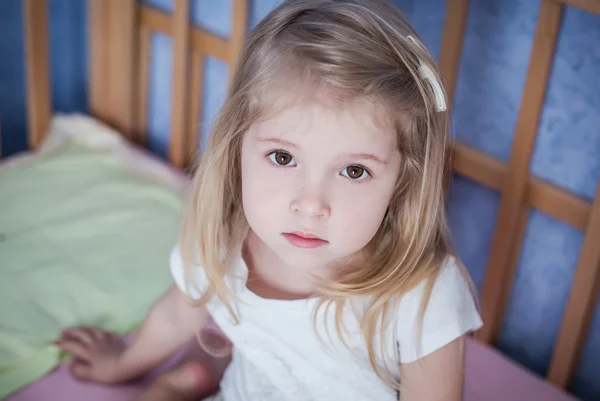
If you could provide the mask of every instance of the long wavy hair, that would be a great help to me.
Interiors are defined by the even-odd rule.
[[[252,124],[268,112],[273,104],[271,93],[292,93],[299,88],[315,85],[326,88],[336,100],[366,98],[382,106],[394,127],[401,156],[401,163],[397,186],[379,230],[363,251],[365,256],[359,264],[344,267],[334,282],[323,282],[319,294],[319,305],[335,306],[335,323],[338,334],[343,334],[343,311],[349,300],[361,297],[368,300],[368,306],[358,318],[371,364],[378,375],[391,384],[398,384],[390,370],[381,366],[376,344],[383,344],[389,317],[403,295],[425,280],[425,295],[421,308],[422,318],[436,278],[447,256],[451,253],[444,204],[449,169],[448,134],[448,110],[437,110],[434,89],[419,74],[420,65],[428,66],[437,82],[443,82],[432,56],[421,43],[418,34],[394,6],[382,0],[286,0],[262,20],[249,35],[239,57],[226,98],[214,125],[208,147],[201,157],[193,181],[190,202],[183,220],[181,243],[186,267],[197,254],[210,284],[199,304],[217,296],[234,316],[235,295],[226,284],[226,277],[231,274],[248,229],[241,202],[241,146],[244,135]]]

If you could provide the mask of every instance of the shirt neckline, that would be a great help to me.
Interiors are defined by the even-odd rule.
[[[252,291],[247,287],[248,269],[247,265],[243,257],[239,257],[235,269],[236,275],[240,276],[239,279],[235,279],[235,289],[241,301],[250,307],[267,308],[273,310],[289,312],[299,312],[304,313],[312,310],[318,300],[317,296],[303,299],[288,300],[282,299],[265,298]]]

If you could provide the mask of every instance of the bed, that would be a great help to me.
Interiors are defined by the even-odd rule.
[[[181,352],[146,378],[133,383],[110,387],[74,381],[63,362],[63,358],[52,345],[52,333],[58,334],[58,324],[97,323],[116,330],[131,339],[137,325],[155,296],[167,287],[170,278],[160,273],[144,275],[146,271],[165,271],[169,247],[175,239],[180,208],[185,199],[189,169],[193,166],[199,144],[197,129],[202,101],[202,56],[209,54],[233,66],[247,30],[248,0],[232,0],[231,35],[226,39],[189,24],[189,0],[175,0],[172,15],[131,0],[89,0],[90,51],[90,76],[89,99],[91,115],[53,115],[50,94],[47,31],[48,4],[46,0],[23,0],[26,37],[29,152],[0,161],[0,183],[10,183],[11,194],[22,192],[19,204],[34,190],[49,198],[81,207],[47,211],[40,201],[22,204],[43,226],[44,238],[49,238],[48,227],[65,235],[71,246],[53,241],[43,262],[68,257],[70,261],[86,259],[88,270],[80,270],[81,263],[72,263],[75,269],[63,274],[69,280],[58,280],[54,270],[45,278],[61,291],[61,296],[28,292],[4,281],[4,290],[27,294],[17,306],[4,304],[2,313],[29,313],[48,318],[46,326],[35,327],[36,335],[22,341],[0,329],[0,355],[10,355],[11,361],[0,360],[0,397],[13,401],[50,399],[127,400],[139,392],[156,374],[175,363]],[[579,0],[542,0],[510,161],[505,164],[457,140],[453,145],[453,171],[502,194],[481,300],[484,328],[468,340],[465,401],[526,400],[564,401],[577,399],[568,390],[585,342],[600,287],[600,253],[595,246],[600,240],[600,196],[591,202],[531,176],[528,170],[563,7],[566,3],[600,15],[600,2]],[[547,376],[543,378],[506,357],[495,348],[507,305],[525,225],[522,209],[535,208],[582,231],[586,235]],[[150,154],[146,145],[150,43],[151,32],[160,32],[173,38],[173,62],[170,139],[167,161]],[[117,253],[106,251],[105,259],[87,261],[82,243],[82,229],[57,225],[55,221],[84,222],[97,228],[89,242],[114,231],[116,226],[99,226],[97,222],[119,221],[108,212],[149,223],[145,230],[153,232],[154,265],[142,266],[146,262],[130,262],[148,239],[142,232],[132,232]],[[467,0],[450,0],[444,30],[440,63],[451,100],[454,95],[468,11]],[[90,287],[77,298],[67,298],[70,280],[76,276],[88,284],[100,276],[89,267],[99,263],[112,266],[104,275],[107,280],[101,289]],[[135,313],[125,313],[109,302],[112,286],[124,280],[128,283],[144,281],[143,289],[120,300],[132,306]],[[79,184],[76,200],[56,192],[57,185],[74,185],[72,180],[55,181],[50,172],[72,173]],[[52,304],[45,305],[39,299],[80,305],[79,309],[67,308],[66,315],[51,315]],[[108,211],[90,202],[90,191],[101,183],[100,199],[112,208]],[[106,249],[114,249],[115,238],[104,241]],[[0,207],[8,191],[0,185]],[[42,262],[36,258],[25,259],[30,267]],[[37,291],[42,287],[18,277]],[[23,263],[23,258],[13,250],[11,255]],[[5,211],[0,217],[17,219]],[[129,261],[124,268],[112,263]],[[0,235],[0,246],[8,239]],[[126,293],[125,286],[114,289]],[[85,314],[90,321],[81,322]]]

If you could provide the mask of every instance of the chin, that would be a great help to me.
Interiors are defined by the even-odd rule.
[[[280,258],[289,266],[300,269],[310,269],[316,267],[320,267],[328,265],[330,261],[330,259],[321,255],[312,254],[307,254],[306,251],[300,250],[297,252],[284,252],[280,254]]]

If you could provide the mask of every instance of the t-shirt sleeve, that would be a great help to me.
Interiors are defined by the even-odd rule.
[[[188,274],[186,274],[186,270],[183,262],[180,245],[176,244],[171,252],[169,261],[171,274],[173,277],[175,283],[182,292],[193,299],[196,300],[200,299],[202,295],[208,287],[207,279],[201,264],[197,262],[192,263]]]
[[[405,363],[414,361],[427,355],[465,334],[478,329],[482,326],[482,321],[472,292],[455,259],[451,256],[446,261],[433,287],[430,300],[425,311],[420,340],[420,345],[417,337],[421,304],[426,288],[425,283],[418,286],[404,296],[399,305],[397,325],[397,342],[400,362]]]

